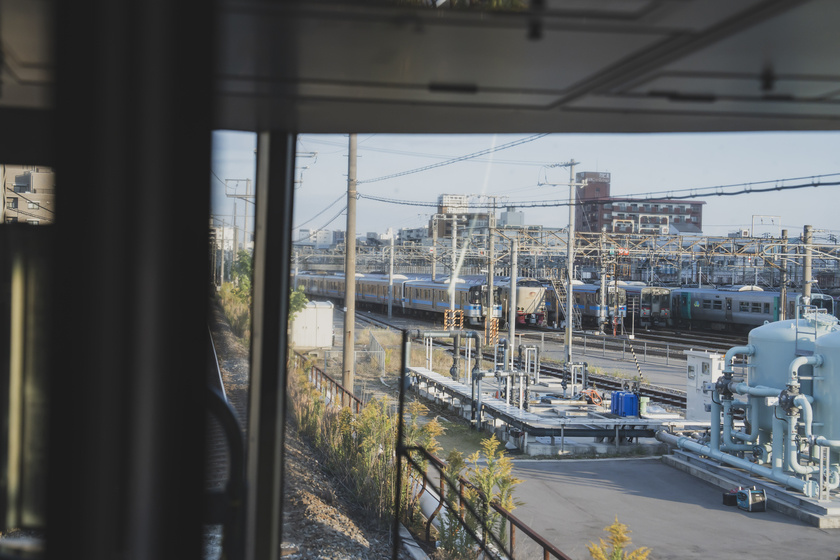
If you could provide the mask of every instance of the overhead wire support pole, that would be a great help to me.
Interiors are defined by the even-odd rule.
[[[566,364],[572,362],[572,332],[574,328],[574,301],[573,292],[574,264],[575,220],[576,196],[576,187],[585,186],[586,182],[574,183],[574,168],[577,162],[573,159],[566,163],[554,164],[548,167],[569,167],[570,172],[569,187],[569,221],[567,247],[567,287],[566,324],[564,340]],[[551,186],[563,186],[563,184],[544,183]]]
[[[392,308],[394,293],[393,287],[394,265],[394,255],[395,247],[393,229],[392,231],[390,242],[390,253],[389,276],[388,301],[388,318],[392,318]]]
[[[450,327],[453,331],[455,327],[454,315],[455,317],[455,297],[456,275],[457,257],[456,253],[457,245],[457,216],[454,216],[452,222],[452,242],[451,247],[452,251],[451,260],[450,283],[449,292],[450,290],[450,309],[453,319]]]
[[[356,162],[357,138],[355,133],[350,133],[349,138],[348,171],[347,202],[347,212],[345,242],[346,247],[345,264],[345,308],[342,376],[342,383],[345,388],[352,393],[354,389],[355,353],[355,335],[354,331],[355,315],[356,231]]]

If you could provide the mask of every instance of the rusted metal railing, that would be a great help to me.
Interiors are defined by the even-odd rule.
[[[363,402],[350,391],[315,365],[311,365],[308,372],[309,381],[323,394],[328,403],[342,407],[348,406],[356,413],[360,412],[363,406]],[[301,360],[295,365],[300,368],[307,358],[295,351],[295,360]]]
[[[500,537],[490,530],[486,530],[487,520],[465,497],[465,489],[470,488],[477,494],[482,505],[486,504],[487,497],[468,480],[459,476],[455,483],[445,476],[444,471],[447,464],[421,447],[405,447],[402,451],[410,466],[422,476],[422,484],[411,505],[416,504],[424,491],[430,496],[435,496],[427,490],[427,485],[435,487],[436,485],[422,465],[412,457],[412,453],[421,454],[439,473],[436,498],[439,503],[426,521],[426,539],[431,541],[431,529],[433,522],[447,503],[447,486],[453,492],[457,490],[459,510],[456,514],[462,527],[482,550],[493,558],[516,559],[516,543],[517,529],[532,540],[542,551],[544,560],[548,560],[552,557],[561,560],[572,560],[569,557],[502,506],[497,501],[490,501],[489,506],[508,524],[508,538],[509,546],[505,546]],[[463,516],[465,510],[481,521],[482,531],[478,535],[467,526]]]

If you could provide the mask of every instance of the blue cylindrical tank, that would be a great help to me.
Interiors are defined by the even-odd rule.
[[[751,387],[762,386],[784,389],[788,382],[790,374],[789,364],[798,356],[811,354],[816,351],[816,343],[838,330],[838,320],[824,313],[806,318],[773,322],[753,329],[749,335],[749,344],[756,348],[754,355],[750,357],[747,382]],[[769,440],[774,413],[773,407],[762,406],[758,414],[759,428]],[[812,366],[802,366],[799,371],[800,376],[811,376],[813,372]],[[803,392],[810,393],[811,382],[803,383]]]
[[[812,395],[814,397],[813,408],[814,434],[835,440],[840,439],[840,330],[818,338],[816,346],[816,353],[822,356],[824,361],[822,366],[816,369],[816,376],[823,378],[813,381]]]

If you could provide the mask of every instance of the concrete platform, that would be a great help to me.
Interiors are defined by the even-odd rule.
[[[816,559],[835,560],[840,549],[840,529],[820,529],[776,511],[750,512],[723,505],[721,490],[715,486],[664,464],[658,457],[628,459],[548,460],[515,459],[513,475],[525,481],[515,489],[515,496],[526,503],[514,510],[514,514],[574,560],[590,560],[586,545],[609,536],[603,529],[617,519],[629,527],[632,542],[627,551],[643,546],[652,548],[650,560],[747,559]],[[537,558],[542,556],[524,536],[517,536],[517,558]]]
[[[655,431],[664,427],[700,429],[706,428],[708,423],[686,422],[681,416],[672,414],[651,414],[640,417],[620,417],[609,413],[609,404],[604,406],[563,399],[551,399],[549,403],[532,402],[527,412],[494,397],[495,387],[491,386],[486,390],[482,390],[483,415],[476,422],[482,430],[495,433],[500,441],[512,444],[523,453],[532,456],[652,455],[666,452],[668,447],[652,437]],[[410,367],[409,371],[416,377],[412,387],[420,396],[456,411],[467,421],[472,421],[471,387],[451,378],[421,367]]]
[[[767,498],[767,507],[802,521],[816,527],[836,529],[840,528],[840,499],[835,492],[831,501],[823,502],[786,489],[773,481],[753,476],[742,470],[685,451],[675,450],[672,455],[663,456],[664,463],[714,485],[723,491],[738,487],[753,487],[765,490]]]

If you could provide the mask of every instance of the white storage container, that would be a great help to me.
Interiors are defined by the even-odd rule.
[[[330,348],[333,344],[333,315],[334,305],[330,302],[322,302],[310,301],[302,311],[298,313],[292,323],[291,330],[291,339],[293,346],[297,349]]]

